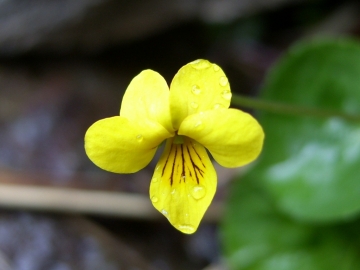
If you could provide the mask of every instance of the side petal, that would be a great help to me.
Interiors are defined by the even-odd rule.
[[[230,86],[226,76],[220,67],[205,60],[200,59],[192,62],[182,67],[174,77],[170,87],[170,107],[173,125],[175,129],[179,128],[181,122],[189,115],[203,111],[221,108],[228,108],[230,104],[231,94]]]
[[[108,171],[118,173],[132,173],[138,171],[146,166],[150,162],[154,155],[159,144],[165,139],[171,136],[160,124],[153,122],[142,123],[142,127],[136,124],[123,117],[115,116],[116,117],[106,118],[95,122],[87,131],[85,135],[85,151],[91,161],[101,168]]]
[[[178,134],[187,136],[197,141],[207,148],[218,163],[225,167],[236,167],[244,165],[254,160],[260,153],[263,145],[264,135],[262,128],[256,120],[252,116],[237,109],[220,109],[205,112],[189,116],[181,124]]]
[[[170,132],[174,131],[171,122],[169,103],[169,88],[164,78],[157,72],[150,70],[143,70],[140,74],[133,78],[126,91],[123,98],[120,111],[120,116],[127,118],[131,121],[141,122],[144,118],[159,123]]]
[[[184,233],[189,234],[194,233],[197,229],[202,218],[213,198],[216,190],[217,178],[215,170],[204,147],[187,138],[184,138],[184,143],[180,144],[173,144],[173,139],[168,140],[163,153],[158,163],[151,181],[150,190],[150,197],[154,207],[164,215],[174,227]]]

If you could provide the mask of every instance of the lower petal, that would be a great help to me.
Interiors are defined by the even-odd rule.
[[[166,144],[165,149],[156,167],[150,186],[150,197],[154,207],[164,215],[174,227],[184,233],[189,234],[194,233],[197,229],[203,216],[210,204],[215,194],[217,183],[217,179],[216,172],[204,147],[188,138],[183,137],[183,143],[175,144],[173,139],[169,139]]]
[[[85,135],[85,151],[91,161],[101,168],[108,171],[118,173],[132,173],[138,171],[146,166],[150,162],[154,155],[159,144],[168,137],[172,136],[164,127],[157,123],[153,122],[142,122],[141,126],[134,122],[130,122],[127,118],[116,116],[115,117],[107,118],[95,122],[87,131]]]

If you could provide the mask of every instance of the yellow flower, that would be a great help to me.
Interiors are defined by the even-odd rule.
[[[155,169],[150,186],[150,197],[154,207],[164,215],[174,227],[184,233],[190,234],[195,232],[216,191],[217,176],[206,149],[220,165],[231,168],[244,165],[254,160],[260,153],[264,137],[262,128],[252,116],[237,109],[229,109],[231,94],[228,80],[220,67],[205,60],[196,60],[182,67],[175,76],[169,88],[163,77],[155,71],[144,70],[132,80],[125,93],[121,104],[120,115],[100,120],[93,124],[87,131],[85,137],[85,149],[88,156],[96,165],[105,170],[117,173],[134,173],[148,165],[162,141],[166,140],[165,149]]]

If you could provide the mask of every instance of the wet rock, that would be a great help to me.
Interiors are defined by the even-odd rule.
[[[150,270],[152,269],[146,261],[132,248],[121,242],[93,223],[88,220],[79,217],[57,216],[49,216],[37,214],[21,213],[1,213],[0,218],[0,269],[7,270],[94,270],[143,269]]]
[[[80,0],[76,1],[66,0],[62,1],[52,0],[35,0],[30,2],[19,0],[2,0],[0,4],[0,55],[8,56],[29,52],[27,51],[66,53],[72,52],[85,53],[93,53],[121,43],[145,37],[189,20],[200,20],[210,23],[228,23],[242,16],[258,12],[262,10],[278,6],[282,4],[300,0],[249,0],[245,1],[227,0],[178,0],[174,1],[148,0],[121,1],[115,0]]]
[[[95,0],[87,0],[73,1],[69,0],[61,1],[54,0],[16,1],[5,0],[0,2],[0,54],[15,54],[34,49],[48,51],[66,52],[75,50],[92,52],[111,45],[141,37],[185,20],[189,17],[192,9],[188,8],[190,1],[165,1],[153,0],[121,1],[109,0],[105,1]]]

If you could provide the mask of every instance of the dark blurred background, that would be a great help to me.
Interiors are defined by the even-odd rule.
[[[192,0],[132,0],[80,0],[76,1],[64,0],[1,0],[0,5],[0,260],[0,270],[47,270],[184,269],[227,269],[222,259],[217,227],[221,214],[222,204],[227,192],[227,183],[238,170],[219,169],[219,190],[209,216],[202,223],[197,233],[190,236],[184,235],[172,228],[164,218],[151,209],[138,212],[136,218],[120,209],[104,215],[96,206],[98,202],[94,199],[88,210],[50,207],[43,201],[36,207],[27,205],[26,187],[47,188],[42,192],[70,188],[76,191],[102,191],[104,196],[117,192],[146,198],[155,161],[142,171],[131,175],[116,175],[102,171],[90,162],[84,153],[83,139],[86,129],[96,120],[118,114],[123,93],[132,78],[144,69],[150,68],[162,74],[169,83],[179,68],[192,60],[204,58],[221,65],[228,77],[234,93],[256,97],[267,70],[295,41],[320,36],[358,36],[360,32],[359,3],[355,0]],[[25,187],[20,194],[16,189],[5,189],[10,186]],[[68,199],[60,197],[59,205]]]

